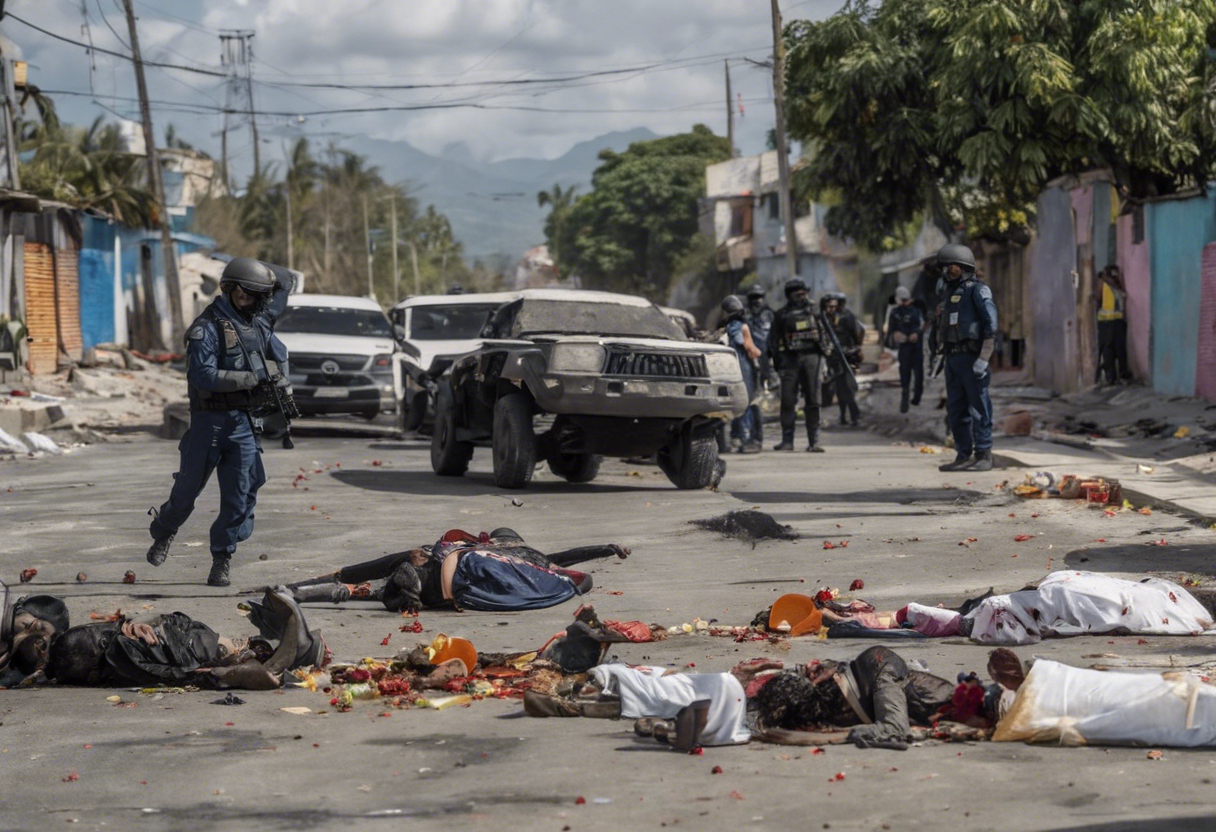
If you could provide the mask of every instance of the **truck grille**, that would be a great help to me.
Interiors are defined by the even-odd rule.
[[[630,351],[613,351],[609,353],[605,371],[605,375],[673,378],[708,378],[707,362],[703,355]]]
[[[363,370],[368,361],[368,356],[335,354],[336,355],[303,353],[299,354],[293,353],[290,356],[290,365],[293,370],[306,371],[319,371],[326,360],[332,360],[337,363],[339,370],[348,372]]]

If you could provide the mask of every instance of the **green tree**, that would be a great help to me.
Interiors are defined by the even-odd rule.
[[[705,193],[705,166],[731,158],[728,141],[698,124],[691,132],[632,144],[623,154],[608,150],[600,152],[600,163],[593,175],[591,192],[578,198],[570,209],[558,247],[572,272],[577,273],[587,287],[622,291],[664,300],[675,262],[690,248],[698,230],[698,203]]]
[[[890,242],[890,236],[925,211],[942,226],[977,225],[967,215],[969,206],[979,206],[983,216],[1015,216],[1055,176],[1108,167],[1125,193],[1137,199],[1206,183],[1216,160],[1216,0],[886,0],[877,4],[854,0],[825,22],[796,21],[787,26],[790,131],[810,148],[809,163],[800,171],[798,187],[808,195],[830,194],[838,201],[827,213],[828,229],[876,249]]]
[[[562,248],[566,225],[570,212],[574,204],[577,185],[564,188],[559,184],[555,184],[549,191],[540,191],[537,195],[537,205],[542,208],[548,206],[550,210],[545,221],[544,232],[549,252],[560,272],[566,269]]]

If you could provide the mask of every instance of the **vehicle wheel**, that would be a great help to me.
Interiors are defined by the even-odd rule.
[[[371,409],[360,411],[358,415],[362,418],[368,421],[373,421],[379,414],[379,408],[375,409]]]
[[[472,456],[474,447],[471,442],[456,441],[456,417],[452,392],[449,384],[445,382],[440,386],[436,399],[435,428],[432,436],[431,449],[431,459],[433,471],[441,476],[461,476],[466,472]]]
[[[685,430],[678,439],[658,452],[656,456],[657,463],[671,482],[678,488],[688,490],[705,488],[713,484],[717,472],[718,455],[715,437],[692,438]]]
[[[598,474],[602,459],[600,455],[586,454],[568,454],[558,453],[548,460],[550,470],[556,475],[563,478],[572,483],[584,483],[592,481]]]
[[[413,432],[418,430],[422,425],[425,419],[428,403],[428,393],[423,390],[415,393],[408,401],[404,401],[400,406],[404,408],[403,428],[404,432]]]
[[[536,463],[537,444],[532,425],[532,410],[530,400],[523,393],[512,393],[500,397],[494,407],[492,440],[495,484],[503,488],[521,488],[531,480]]]

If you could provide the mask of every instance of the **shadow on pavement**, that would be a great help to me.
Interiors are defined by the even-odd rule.
[[[1195,572],[1208,575],[1216,575],[1216,546],[1209,544],[1189,544],[1160,546],[1137,543],[1079,549],[1068,553],[1064,559],[1066,566],[1074,569],[1099,572]]]
[[[978,491],[953,488],[892,488],[888,489],[876,489],[859,492],[757,491],[732,491],[733,495],[744,502],[759,503],[891,503],[905,505],[920,503],[955,503],[961,499],[970,501],[983,495]]]
[[[331,476],[347,485],[374,491],[422,495],[457,496],[471,496],[492,493],[509,493],[494,484],[491,475],[467,475],[463,477],[443,477],[426,472],[362,471],[330,471]],[[652,486],[627,486],[592,483],[574,484],[563,482],[535,482],[521,490],[509,492],[519,495],[521,499],[527,499],[527,495],[574,493],[613,493],[642,491],[672,488],[665,483]]]
[[[1174,830],[1188,830],[1188,832],[1209,832],[1216,829],[1216,817],[1192,816],[1119,821],[1109,821],[1081,826],[1059,827],[1051,832],[1172,832]]]

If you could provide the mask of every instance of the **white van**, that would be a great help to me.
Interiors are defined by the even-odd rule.
[[[397,408],[393,380],[393,359],[395,348],[392,326],[378,303],[368,298],[315,294],[292,294],[286,309],[275,325],[275,333],[288,348],[290,377],[294,388],[295,399],[303,415],[355,413],[370,420],[382,412],[392,412]]]

